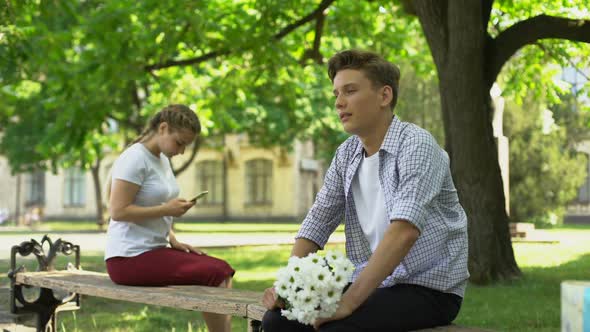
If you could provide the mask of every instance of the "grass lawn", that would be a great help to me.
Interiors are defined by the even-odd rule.
[[[478,326],[500,331],[559,331],[561,327],[560,318],[560,283],[564,280],[590,280],[590,226],[576,226],[547,230],[542,230],[554,239],[561,241],[557,244],[517,243],[513,245],[517,262],[523,273],[523,277],[519,280],[485,287],[469,285],[462,309],[456,323],[471,326]]]
[[[560,242],[555,244],[527,243],[515,243],[514,248],[517,261],[523,273],[523,277],[516,281],[487,286],[469,285],[461,312],[455,323],[463,325],[480,327],[498,331],[560,331],[560,281],[573,279],[590,280],[590,227],[577,226],[565,228],[545,230],[552,238]],[[59,318],[60,326],[59,331],[206,331],[199,313],[88,297],[83,299],[81,311],[61,313]],[[237,269],[234,287],[260,291],[272,284],[276,270],[286,262],[291,246],[258,246],[223,249],[207,249],[209,254],[226,259]],[[81,262],[86,270],[105,271],[101,253],[85,253]],[[271,232],[291,232],[291,224],[267,225],[262,228]],[[231,330],[246,331],[246,320],[234,317]],[[7,271],[10,262],[0,259],[0,270]],[[0,285],[4,286],[9,282],[4,275],[0,280]],[[239,223],[229,229],[240,229]],[[227,231],[225,226],[233,224],[223,224],[223,232]],[[62,261],[56,266],[65,266]],[[343,246],[339,244],[338,249],[343,250]],[[34,261],[28,261],[33,267]],[[262,231],[256,227],[255,232]],[[252,226],[243,225],[247,229]]]
[[[174,227],[177,232],[200,233],[242,233],[246,232],[251,233],[296,233],[300,226],[300,223],[270,222],[264,222],[260,223],[252,222],[221,222],[199,221],[192,222],[184,221],[175,222]],[[1,234],[13,234],[17,233],[36,234],[44,234],[48,232],[99,232],[98,226],[92,221],[45,221],[33,229],[25,228],[17,230],[3,231],[0,225]],[[336,230],[343,232],[345,227],[342,225]]]

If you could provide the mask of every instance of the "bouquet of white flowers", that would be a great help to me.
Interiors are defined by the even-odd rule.
[[[336,251],[328,251],[324,257],[314,253],[302,258],[291,256],[286,267],[279,269],[274,286],[277,294],[285,303],[285,309],[281,310],[282,315],[291,320],[296,320],[304,324],[311,325],[318,318],[330,317],[335,313],[342,295],[343,288],[347,285],[353,272],[354,266],[344,255]]]

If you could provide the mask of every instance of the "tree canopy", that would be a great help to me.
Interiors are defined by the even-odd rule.
[[[8,157],[15,171],[54,165],[70,160],[90,166],[103,149],[131,140],[145,123],[147,117],[166,104],[179,101],[195,108],[209,136],[238,132],[247,133],[256,144],[289,146],[295,138],[313,138],[324,151],[330,151],[344,136],[335,115],[330,86],[324,67],[326,58],[345,48],[371,49],[401,66],[423,83],[422,91],[432,91],[432,84],[438,84],[440,97],[424,102],[440,106],[446,148],[450,153],[455,181],[470,221],[470,267],[474,280],[484,282],[519,275],[510,246],[507,223],[500,176],[490,122],[489,87],[506,67],[503,90],[519,99],[534,91],[558,98],[563,85],[545,70],[564,66],[589,67],[589,45],[575,42],[590,42],[590,23],[585,1],[487,1],[409,0],[401,1],[311,0],[297,1],[263,0],[157,1],[107,0],[21,1],[9,0],[2,2],[0,34],[0,124],[3,136],[0,151]],[[399,114],[415,119],[416,100],[400,103]],[[120,136],[113,140],[101,139],[115,128]]]

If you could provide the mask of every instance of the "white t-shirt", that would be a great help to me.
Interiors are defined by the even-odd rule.
[[[112,169],[112,184],[118,179],[137,184],[140,188],[132,204],[145,207],[163,204],[179,195],[179,188],[171,168],[170,161],[165,155],[161,154],[159,158],[154,155],[141,143],[136,143],[124,151],[115,162]],[[131,257],[159,247],[165,247],[168,243],[167,237],[171,228],[173,217],[165,215],[165,217],[135,222],[116,221],[111,218],[107,233],[107,241],[105,251],[105,259],[118,256],[125,257]]]
[[[369,157],[363,157],[351,184],[356,213],[363,232],[373,252],[375,251],[385,232],[390,223],[387,217],[383,192],[379,180],[379,153],[376,153]]]

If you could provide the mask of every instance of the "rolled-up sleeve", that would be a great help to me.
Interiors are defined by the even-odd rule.
[[[425,226],[427,208],[440,191],[445,177],[448,171],[449,163],[446,153],[440,148],[432,136],[426,133],[421,133],[406,138],[403,143],[399,159],[399,183],[396,190],[392,208],[389,212],[390,221],[399,220],[405,220],[413,224],[422,232]]]
[[[295,238],[304,238],[314,242],[321,248],[325,246],[330,236],[343,220],[345,208],[345,197],[343,187],[343,176],[344,168],[342,167],[343,161],[340,156],[343,153],[339,147],[336,152],[331,164],[326,173],[323,186],[317,195],[314,203],[304,220],[298,233]]]

